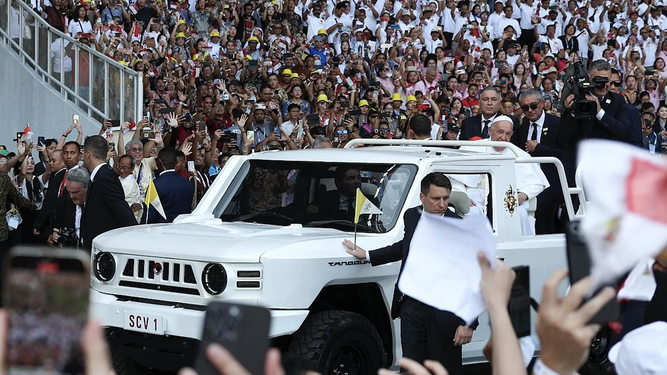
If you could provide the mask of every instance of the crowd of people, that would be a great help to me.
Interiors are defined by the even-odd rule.
[[[489,2],[461,1],[317,1],[185,1],[139,0],[81,1],[43,0],[29,3],[53,27],[143,74],[145,117],[134,121],[105,120],[100,132],[115,152],[108,157],[121,178],[124,195],[137,221],[170,220],[195,206],[231,155],[264,151],[330,147],[343,148],[352,138],[465,140],[490,137],[489,128],[500,114],[510,117],[514,124],[509,140],[532,156],[555,156],[563,161],[573,185],[577,143],[584,138],[604,138],[627,142],[661,155],[667,122],[665,56],[662,27],[667,24],[667,10],[663,1],[590,1],[514,0]],[[157,153],[165,148],[169,167],[193,183],[194,199],[185,198],[190,188],[180,183],[183,202],[165,217],[152,215],[142,203],[159,166]],[[49,171],[38,180],[53,150],[62,146],[75,150],[83,141],[63,143],[67,138],[45,140],[33,173],[30,160],[16,166],[15,175],[25,197],[49,210],[53,209],[48,193],[41,202]],[[558,225],[562,194],[549,188],[539,196],[536,234],[563,231]],[[22,215],[25,221],[37,221],[30,229],[45,240],[53,235],[44,211]],[[560,186],[556,171],[543,167],[549,186]],[[579,112],[586,98],[597,107],[584,120]],[[69,158],[63,150],[64,174],[82,160]],[[572,77],[576,64],[589,73]],[[409,120],[424,114],[431,124]],[[70,69],[78,63],[70,58],[65,65]],[[122,137],[130,130],[135,130],[131,140]]]

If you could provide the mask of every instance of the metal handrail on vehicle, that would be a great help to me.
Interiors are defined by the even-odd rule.
[[[394,145],[399,146],[417,145],[424,146],[445,147],[452,146],[490,147],[504,147],[510,149],[518,159],[524,151],[515,145],[509,142],[502,142],[486,140],[473,141],[433,140],[418,140],[396,139],[366,139],[356,138],[347,142],[344,148],[353,148],[354,145],[371,145],[390,146]]]
[[[75,39],[57,30],[50,25],[27,4],[20,0],[0,0],[0,40],[11,50],[18,54],[24,66],[35,70],[41,79],[56,90],[62,97],[75,103],[88,113],[88,116],[100,122],[106,119],[120,119],[124,121],[143,119],[143,74],[123,65],[90,47],[81,44]],[[79,84],[80,72],[84,67],[80,57],[83,52],[88,53],[88,87],[86,93]],[[71,72],[65,72],[65,64],[66,48],[63,42],[59,43],[58,50],[52,45],[59,39],[70,42],[73,52]],[[59,56],[60,70],[55,72],[53,55],[55,51]],[[12,12],[18,13],[18,25],[13,24]],[[71,74],[73,80],[68,83],[65,78]],[[17,26],[19,30],[11,30]]]
[[[584,191],[580,186],[581,177],[577,173],[577,187],[569,187],[563,164],[558,158],[552,157],[525,157],[525,152],[515,145],[509,142],[502,142],[486,140],[471,141],[435,140],[408,140],[402,139],[398,140],[388,139],[362,139],[356,138],[348,142],[344,148],[352,148],[358,144],[364,145],[401,146],[408,146],[413,145],[442,147],[447,146],[491,147],[504,147],[513,152],[516,157],[515,163],[526,164],[538,164],[543,163],[554,164],[557,170],[560,182],[560,186],[562,190],[568,193],[565,202],[566,209],[570,218],[575,217],[574,207],[571,199],[571,195],[578,195],[581,203],[586,202]],[[581,214],[585,213],[583,204],[580,205]]]

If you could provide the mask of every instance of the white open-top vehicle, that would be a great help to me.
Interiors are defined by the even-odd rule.
[[[337,187],[333,177],[337,167],[353,164],[361,171],[361,190],[382,209],[382,215],[364,215],[359,223],[357,241],[364,249],[372,249],[398,242],[403,236],[403,212],[419,204],[420,180],[428,173],[437,172],[449,175],[487,175],[489,212],[498,245],[498,256],[511,265],[530,265],[531,296],[540,301],[543,282],[554,270],[566,267],[564,234],[522,236],[520,218],[513,202],[516,198],[515,163],[554,163],[558,170],[569,216],[574,217],[570,194],[584,194],[579,188],[567,188],[563,166],[556,158],[525,158],[460,151],[446,146],[505,146],[517,152],[515,145],[495,142],[374,140],[352,140],[345,150],[324,149],[260,153],[231,157],[193,214],[180,216],[173,224],[139,226],[111,231],[94,238],[92,251],[91,314],[105,326],[119,375],[145,368],[173,371],[192,363],[197,350],[207,304],[213,300],[264,306],[272,311],[271,344],[285,351],[307,358],[321,374],[373,374],[377,368],[393,366],[401,355],[400,321],[390,319],[390,304],[400,265],[396,263],[374,267],[345,253],[341,240],[353,237],[354,224],[344,220],[330,220],[308,212],[311,203]],[[488,319],[484,314],[470,344],[463,346],[464,363],[484,362],[482,350],[490,334]],[[465,193],[454,191],[449,204],[460,216],[470,212],[469,199]],[[374,147],[353,147],[361,143]]]

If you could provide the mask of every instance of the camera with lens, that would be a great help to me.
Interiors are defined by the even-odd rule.
[[[60,228],[58,232],[59,237],[57,243],[58,247],[62,248],[65,247],[76,247],[78,242],[78,238],[76,235],[75,229],[71,228]]]
[[[586,95],[593,95],[592,90],[598,88],[604,88],[610,79],[603,77],[595,77],[590,81],[586,70],[581,61],[577,61],[570,65],[567,70],[564,79],[564,85],[561,96],[562,99],[558,106],[558,111],[562,113],[564,106],[565,99],[571,94],[575,95],[572,107],[572,112],[575,118],[582,119],[589,119],[595,117],[597,112],[597,105],[595,101],[586,99]]]

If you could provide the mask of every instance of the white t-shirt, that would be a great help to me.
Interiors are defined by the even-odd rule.
[[[77,20],[71,20],[69,24],[68,29],[69,33],[74,37],[79,33],[91,33],[93,29],[91,23],[87,20],[83,21]]]

